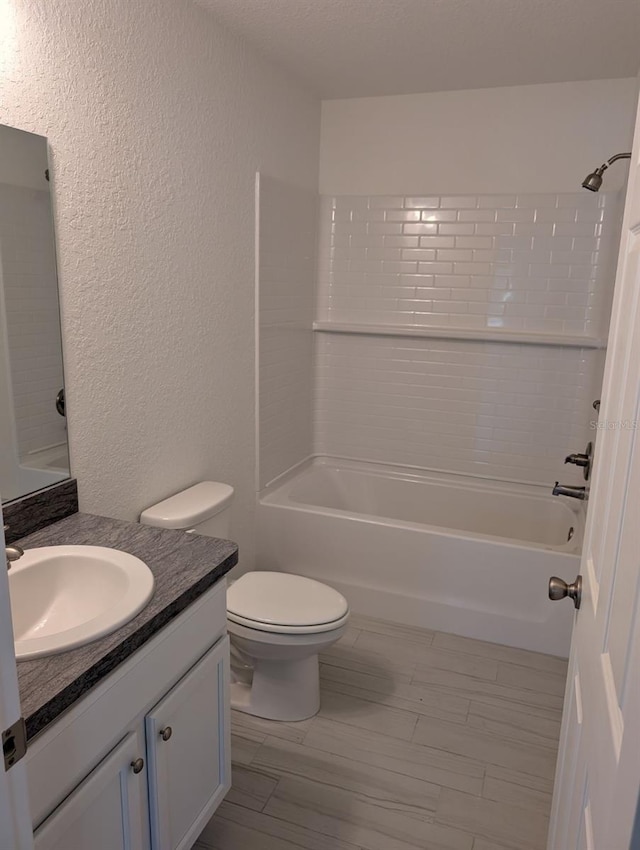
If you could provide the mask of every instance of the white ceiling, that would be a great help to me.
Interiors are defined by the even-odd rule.
[[[634,76],[640,68],[640,0],[197,0],[269,57],[296,75],[324,98],[341,98]]]

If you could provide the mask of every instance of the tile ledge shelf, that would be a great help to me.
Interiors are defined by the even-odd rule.
[[[449,327],[434,327],[422,325],[402,325],[354,323],[327,321],[315,321],[312,328],[316,332],[388,336],[399,336],[419,338],[453,339],[475,341],[485,341],[534,345],[545,345],[592,349],[604,349],[608,346],[606,340],[587,336],[519,331],[495,328],[485,328],[473,329]]]

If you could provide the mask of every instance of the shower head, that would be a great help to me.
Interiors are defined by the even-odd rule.
[[[601,187],[603,180],[602,176],[607,166],[603,165],[592,172],[583,180],[582,187],[593,192],[597,192]]]
[[[583,188],[593,192],[598,192],[602,185],[604,171],[614,162],[619,159],[630,159],[632,154],[630,152],[626,153],[620,153],[613,156],[606,162],[589,174],[587,176],[582,183]]]

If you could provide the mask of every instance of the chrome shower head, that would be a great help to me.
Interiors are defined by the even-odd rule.
[[[614,162],[619,159],[630,159],[632,154],[630,152],[626,153],[620,153],[615,155],[602,165],[586,176],[582,183],[582,187],[593,192],[598,192],[602,185],[604,171]]]

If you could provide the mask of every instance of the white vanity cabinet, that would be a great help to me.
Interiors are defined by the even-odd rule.
[[[34,838],[34,850],[124,850],[146,850],[147,845],[142,796],[147,790],[143,787],[144,777],[134,774],[130,765],[140,751],[141,741],[137,733],[130,733],[91,773],[80,786],[45,822],[36,832]]]
[[[153,850],[183,850],[190,847],[228,791],[230,778],[228,729],[230,725],[228,674],[229,639],[225,636],[145,718],[148,766],[151,843]]]
[[[230,787],[229,643],[226,630],[225,581],[221,582],[201,597],[42,734],[26,754],[36,850],[189,850]]]

